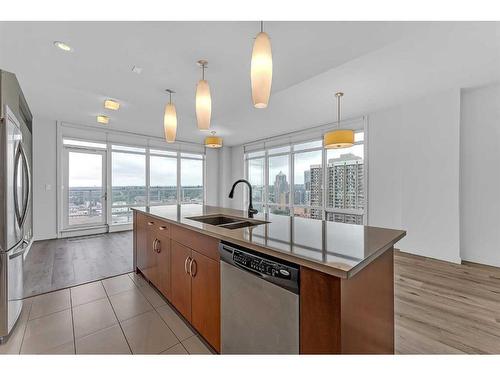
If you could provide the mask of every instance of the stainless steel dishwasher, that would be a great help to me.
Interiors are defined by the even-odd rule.
[[[219,247],[221,262],[221,354],[299,354],[299,266],[285,261],[259,254],[250,250],[222,241]]]

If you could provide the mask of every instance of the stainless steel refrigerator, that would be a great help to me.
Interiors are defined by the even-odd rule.
[[[31,224],[31,157],[31,117],[15,75],[4,71],[0,71],[0,99],[1,111],[0,134],[0,276],[0,342],[5,341],[8,337],[21,313],[23,302],[23,269],[24,255],[30,244],[32,235]]]

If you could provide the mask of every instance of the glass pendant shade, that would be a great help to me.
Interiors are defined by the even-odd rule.
[[[266,108],[268,105],[271,89],[272,79],[272,55],[270,39],[267,33],[261,31],[257,36],[254,43],[253,48],[251,64],[251,75],[252,97],[255,108]]]
[[[353,146],[354,142],[354,130],[341,129],[339,130],[335,130],[324,134],[324,147],[328,149],[341,148],[345,148]]]
[[[222,138],[214,135],[216,134],[212,132],[212,136],[209,136],[205,138],[205,146],[211,148],[218,148],[222,147]]]
[[[177,125],[177,121],[176,110],[174,104],[169,103],[165,106],[164,119],[164,129],[166,141],[169,143],[175,142],[176,136]]]
[[[196,91],[196,113],[198,129],[203,130],[209,130],[210,125],[211,113],[211,97],[209,84],[206,80],[202,79],[198,83]]]

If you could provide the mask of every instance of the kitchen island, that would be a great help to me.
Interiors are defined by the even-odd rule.
[[[300,353],[308,354],[377,353],[385,354],[394,353],[394,293],[393,248],[395,243],[405,236],[404,231],[269,214],[257,214],[254,219],[263,222],[257,225],[233,229],[228,226],[219,226],[198,221],[201,217],[222,215],[251,221],[244,211],[202,205],[134,207],[134,269],[145,276],[216,351],[220,352],[220,328],[221,324],[220,301],[220,266],[219,245],[221,241],[238,246],[300,266]]]

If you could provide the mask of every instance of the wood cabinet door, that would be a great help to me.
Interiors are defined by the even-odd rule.
[[[158,289],[167,299],[171,300],[171,242],[170,238],[166,236],[159,235],[157,236],[156,265],[156,277],[154,281],[152,280],[153,283]]]
[[[192,302],[191,321],[193,325],[214,348],[220,352],[220,262],[212,259],[193,250],[192,255],[193,262],[191,267],[192,279]]]
[[[191,249],[172,240],[171,243],[171,301],[177,309],[187,320],[191,321],[191,276],[186,271],[191,259]]]
[[[148,228],[147,245],[145,254],[146,262],[146,268],[143,272],[146,278],[152,283],[156,285],[156,282],[158,278],[158,271],[157,267],[158,259],[156,251],[157,246],[156,242],[157,240],[157,236],[156,232],[153,227]]]
[[[147,267],[146,253],[148,246],[148,234],[147,217],[141,214],[136,213],[136,241],[136,266],[140,271],[144,273]]]

